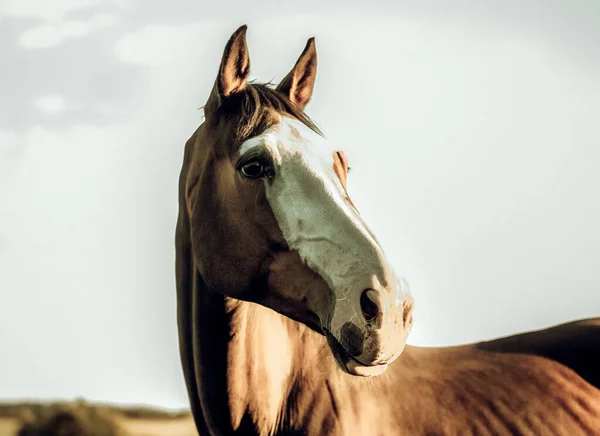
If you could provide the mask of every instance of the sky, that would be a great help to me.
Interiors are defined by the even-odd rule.
[[[0,269],[0,399],[85,397],[97,401],[149,404],[173,408],[188,407],[179,360],[175,313],[174,228],[177,211],[177,182],[185,142],[202,120],[200,108],[206,101],[227,39],[241,24],[247,24],[252,78],[278,81],[289,71],[310,36],[315,36],[319,60],[315,90],[307,111],[329,138],[346,151],[350,161],[349,193],[390,257],[395,270],[411,283],[416,303],[411,345],[459,345],[600,314],[600,128],[600,4],[594,0],[420,1],[305,1],[296,3],[228,1],[225,8],[221,2],[131,0],[1,0],[0,11]]]

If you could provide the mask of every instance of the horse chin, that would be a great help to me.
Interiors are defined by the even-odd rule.
[[[386,370],[388,365],[387,364],[367,366],[361,363],[354,358],[346,363],[347,373],[356,376],[366,377],[370,377],[379,375],[383,374]]]
[[[368,365],[359,361],[350,355],[337,340],[327,329],[323,329],[323,332],[326,338],[337,365],[342,371],[350,375],[362,377],[370,377],[383,374],[386,371],[388,364],[372,365]]]

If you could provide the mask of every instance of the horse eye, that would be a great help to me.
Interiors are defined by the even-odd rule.
[[[241,172],[243,176],[250,179],[254,179],[259,178],[263,176],[265,172],[265,168],[259,161],[254,160],[244,164],[241,168]]]

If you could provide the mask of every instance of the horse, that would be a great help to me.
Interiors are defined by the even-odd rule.
[[[177,311],[180,358],[190,405],[200,435],[587,435],[600,434],[600,318],[587,319],[506,338],[451,347],[427,348],[405,344],[413,324],[413,299],[409,283],[392,268],[377,239],[351,199],[347,188],[348,160],[342,149],[333,144],[304,111],[314,89],[317,61],[315,38],[310,38],[294,66],[278,85],[248,80],[250,63],[245,25],[234,32],[225,46],[215,82],[204,107],[204,120],[186,142],[179,179],[178,214],[175,232]]]

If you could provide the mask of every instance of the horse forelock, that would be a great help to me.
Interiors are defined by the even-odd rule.
[[[314,132],[322,136],[323,134],[320,129],[309,116],[286,96],[274,88],[272,83],[263,83],[249,82],[244,90],[224,99],[221,105],[212,113],[207,116],[217,122],[224,119],[233,123],[224,123],[225,128],[232,131],[221,131],[222,136],[230,134],[235,138],[235,143],[240,143],[249,138],[258,135],[281,119],[281,116],[288,116],[298,120]]]

